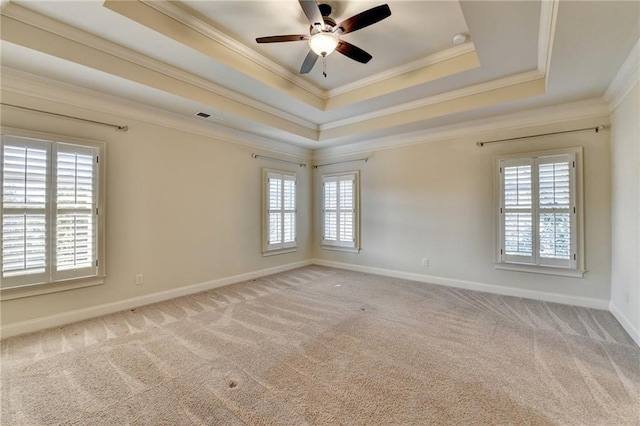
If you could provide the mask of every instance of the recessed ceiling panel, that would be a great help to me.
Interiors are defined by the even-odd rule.
[[[336,52],[326,58],[327,78],[322,75],[322,60],[318,61],[312,71],[305,77],[322,89],[327,90],[349,84],[391,68],[415,61],[453,47],[452,39],[455,34],[469,32],[458,1],[386,1],[391,10],[391,16],[371,26],[342,36],[344,40],[369,52],[374,58],[367,64],[360,64]],[[207,22],[263,55],[297,73],[309,49],[306,41],[264,44],[255,43],[256,37],[293,34],[309,34],[309,25],[297,0],[283,1],[186,1],[181,3]],[[331,16],[338,22],[386,2],[381,1],[327,1],[333,8]]]

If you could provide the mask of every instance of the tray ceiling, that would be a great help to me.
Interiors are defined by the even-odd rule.
[[[2,5],[2,64],[4,73],[24,72],[112,95],[188,117],[201,110],[215,116],[206,125],[221,126],[311,149],[356,143],[388,135],[423,130],[503,112],[511,104],[522,110],[601,96],[638,37],[639,2],[475,1],[388,1],[391,17],[342,38],[374,55],[370,64],[362,65],[335,52],[326,58],[327,77],[323,78],[321,59],[307,76],[297,72],[308,50],[306,41],[257,45],[254,38],[266,35],[307,33],[308,24],[297,1],[82,1],[15,1]],[[374,1],[330,1],[337,22],[381,3]],[[455,46],[451,40],[456,33],[469,34],[468,42]]]

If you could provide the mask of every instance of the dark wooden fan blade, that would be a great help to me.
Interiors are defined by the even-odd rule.
[[[314,66],[318,58],[317,54],[311,50],[310,50],[304,60],[300,70],[300,74],[304,74],[309,73]]]
[[[275,36],[272,36],[255,38],[257,43],[269,43],[286,42],[306,40],[309,39],[309,35],[279,35]]]
[[[324,20],[319,7],[316,0],[298,0],[304,12],[312,27],[320,27],[320,29],[324,29]]]
[[[337,46],[336,50],[346,56],[356,61],[360,62],[364,64],[368,63],[372,58],[370,54],[363,50],[345,41],[341,40]]]
[[[367,10],[351,17],[338,24],[336,31],[340,34],[345,34],[356,31],[378,22],[390,16],[391,15],[391,11],[388,5],[384,4]]]

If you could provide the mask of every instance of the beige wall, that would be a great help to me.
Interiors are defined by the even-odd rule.
[[[252,148],[126,118],[109,116],[11,93],[4,101],[92,119],[128,124],[131,129],[126,134],[108,128],[7,108],[3,109],[2,126],[105,141],[107,150],[107,280],[99,286],[1,302],[3,326],[126,300],[214,280],[315,259],[493,285],[506,289],[518,289],[607,301],[610,295],[611,253],[609,134],[585,132],[477,147],[474,136],[376,151],[368,163],[358,162],[315,169],[251,159]],[[493,160],[497,155],[576,146],[584,147],[586,264],[588,273],[581,279],[496,270],[494,266],[494,233]],[[319,249],[319,174],[361,169],[362,253],[351,254]],[[261,171],[263,167],[287,169],[298,173],[299,249],[295,253],[263,257],[260,250]],[[553,131],[600,124],[608,118],[520,130],[518,134]],[[481,135],[483,140],[516,135],[506,132]],[[135,273],[144,273],[145,283],[139,287],[134,284]],[[428,268],[420,266],[423,256],[431,260]]]
[[[314,172],[315,203],[314,212],[315,238],[319,239],[320,219],[320,173],[359,169],[361,173],[361,230],[362,252],[357,254],[323,250],[314,243],[314,257],[321,260],[471,282],[500,286],[504,289],[517,289],[569,296],[600,299],[605,307],[610,291],[610,194],[609,131],[599,132],[584,132],[487,145],[482,148],[476,146],[477,137],[431,142],[385,150],[376,151],[368,162],[351,163],[319,169]],[[495,156],[577,146],[584,147],[586,266],[588,271],[582,279],[499,270],[494,269],[495,214],[493,162]],[[520,130],[519,135],[578,128],[606,123],[607,117],[601,119]],[[504,133],[482,134],[481,141],[514,136]],[[430,258],[429,268],[421,266],[422,257]]]
[[[612,251],[611,300],[612,310],[640,344],[640,172],[640,84],[636,84],[612,113],[612,134],[611,149],[612,171]]]
[[[104,141],[106,145],[107,169],[106,225],[107,253],[107,277],[104,285],[26,298],[3,301],[1,305],[1,321],[4,325],[120,301],[139,296],[293,263],[310,258],[310,169],[286,164],[252,159],[252,148],[137,121],[131,118],[115,117],[10,94],[11,103],[97,120],[129,125],[129,131],[125,133],[108,128],[3,107],[2,125],[29,130]],[[298,214],[299,249],[294,253],[263,257],[261,253],[261,183],[263,167],[296,171],[298,179]],[[134,279],[136,273],[144,273],[144,284],[136,287]]]

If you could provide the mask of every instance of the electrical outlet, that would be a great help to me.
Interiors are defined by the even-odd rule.
[[[144,283],[144,281],[143,274],[136,274],[135,279],[135,283],[136,285],[140,285]]]
[[[429,259],[425,257],[426,258],[422,258],[421,266],[422,265],[424,267],[429,267]]]

